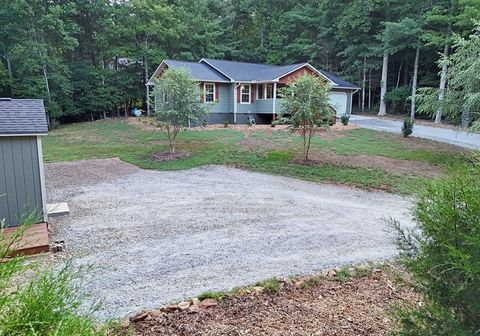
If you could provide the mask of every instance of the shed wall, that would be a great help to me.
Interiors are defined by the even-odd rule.
[[[33,136],[25,136],[23,137],[0,137],[0,218],[5,218],[7,226],[17,226],[20,224],[19,219],[24,215],[37,210],[40,214],[43,209],[42,188],[42,181],[39,160],[39,155],[37,137]]]

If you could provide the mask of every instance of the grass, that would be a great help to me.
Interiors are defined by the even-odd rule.
[[[146,169],[167,170],[186,169],[208,164],[224,164],[260,172],[293,177],[316,182],[329,182],[345,184],[363,188],[378,189],[408,194],[426,180],[416,177],[395,175],[381,170],[327,164],[310,166],[291,163],[292,159],[301,151],[301,138],[297,135],[284,131],[267,132],[251,130],[247,134],[242,131],[226,128],[205,131],[185,130],[178,135],[177,150],[192,153],[189,157],[175,161],[159,162],[152,159],[154,153],[168,151],[168,145],[161,133],[148,131],[132,125],[124,120],[108,120],[91,123],[82,123],[63,126],[51,132],[44,140],[44,155],[46,162],[69,161],[86,159],[118,157],[122,160]],[[341,155],[351,155],[360,154],[382,156],[397,159],[423,161],[437,165],[463,160],[461,154],[453,155],[439,149],[435,151],[435,143],[429,142],[429,149],[409,149],[399,136],[362,129],[349,130],[345,131],[343,137],[328,139],[315,136],[312,142],[312,153],[325,149]],[[242,141],[255,141],[254,146],[242,146]],[[413,142],[425,142],[424,140],[409,139]]]

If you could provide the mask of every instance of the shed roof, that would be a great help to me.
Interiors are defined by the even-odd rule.
[[[43,100],[39,99],[12,99],[0,98],[0,135],[29,134],[46,134],[48,130],[46,115],[44,107]]]

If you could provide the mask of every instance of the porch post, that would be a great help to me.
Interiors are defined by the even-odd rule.
[[[233,110],[233,123],[236,124],[237,120],[236,116],[237,112],[237,91],[238,85],[237,83],[233,83],[234,92],[233,93],[233,105],[234,109]]]
[[[277,84],[276,81],[273,85],[273,111],[272,109],[273,113],[273,120],[277,119],[276,118],[276,94],[277,88]]]

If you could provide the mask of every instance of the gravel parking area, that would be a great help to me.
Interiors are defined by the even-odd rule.
[[[71,256],[77,265],[92,265],[86,289],[93,297],[102,301],[103,307],[97,316],[101,319],[124,316],[144,309],[153,308],[187,297],[195,296],[207,290],[220,290],[248,284],[274,276],[309,274],[327,267],[390,258],[396,253],[384,217],[394,217],[411,226],[408,200],[392,194],[364,191],[345,187],[312,183],[294,179],[250,172],[219,166],[209,166],[183,171],[152,171],[142,170],[115,159],[46,164],[49,201],[68,201],[72,215],[52,221],[53,240],[64,240],[66,244],[66,255]],[[108,179],[94,178],[103,172],[108,172]]]

